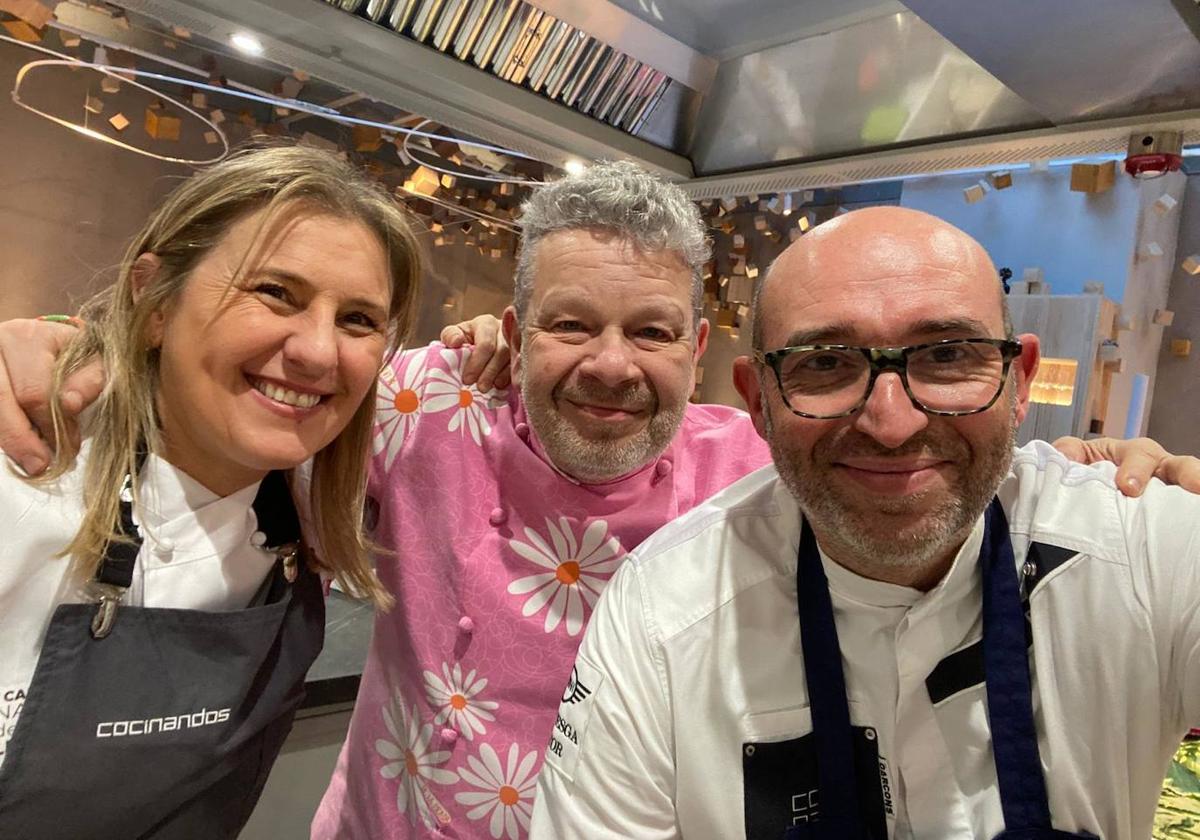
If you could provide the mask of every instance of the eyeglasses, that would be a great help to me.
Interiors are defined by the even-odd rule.
[[[834,419],[855,413],[866,403],[879,373],[891,370],[898,374],[913,405],[932,415],[960,416],[983,412],[993,405],[1002,391],[1012,360],[1022,352],[1019,340],[972,338],[947,340],[905,347],[859,347],[821,344],[786,347],[764,353],[756,350],[753,358],[774,370],[781,394],[793,414],[812,419]]]

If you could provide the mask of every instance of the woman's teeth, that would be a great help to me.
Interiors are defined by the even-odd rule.
[[[309,408],[316,405],[320,400],[320,396],[315,394],[302,394],[262,381],[256,381],[252,384],[258,391],[275,401],[301,408]]]

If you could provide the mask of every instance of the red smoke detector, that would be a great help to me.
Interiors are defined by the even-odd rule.
[[[1134,178],[1145,179],[1159,177],[1169,172],[1179,170],[1182,164],[1182,133],[1175,131],[1136,133],[1130,137],[1125,164],[1125,171]]]

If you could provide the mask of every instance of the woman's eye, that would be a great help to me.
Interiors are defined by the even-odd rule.
[[[378,329],[379,325],[375,319],[365,313],[357,312],[359,313],[349,313],[343,319],[343,321],[361,329],[373,331]]]
[[[276,283],[260,283],[253,286],[252,290],[256,293],[286,301],[290,296],[286,287]]]

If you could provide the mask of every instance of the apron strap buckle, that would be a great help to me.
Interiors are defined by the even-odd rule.
[[[275,549],[277,558],[281,561],[285,579],[289,584],[294,583],[298,576],[299,546],[296,542],[289,542]]]
[[[115,623],[118,607],[126,591],[125,588],[109,584],[94,583],[94,589],[97,595],[98,609],[91,623],[91,632],[94,639],[102,639],[109,635]]]

